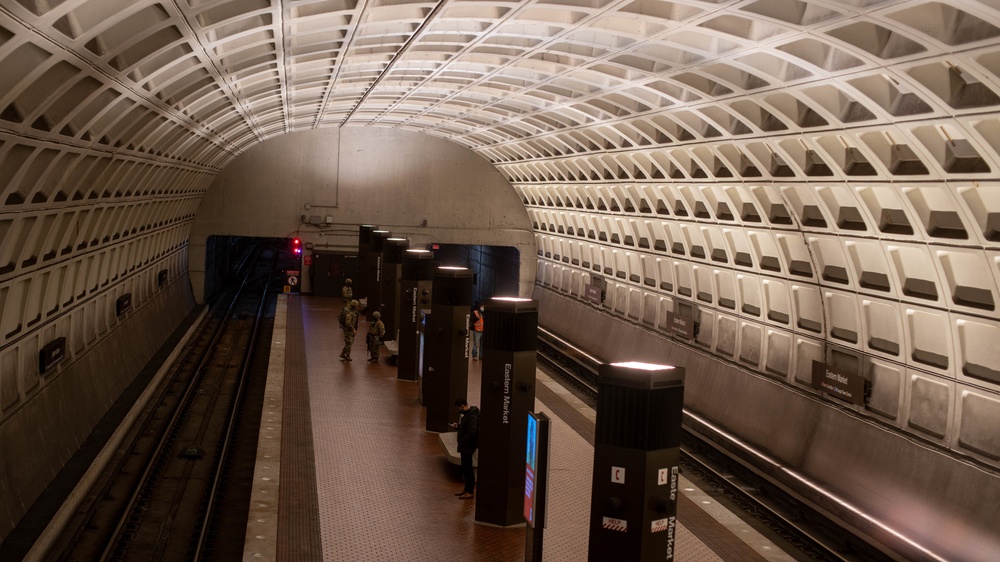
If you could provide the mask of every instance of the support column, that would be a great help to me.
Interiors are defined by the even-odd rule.
[[[380,310],[381,304],[382,267],[383,253],[385,242],[391,235],[390,231],[382,230],[374,230],[371,234],[368,259],[368,283],[366,291],[367,301],[367,305],[365,309],[366,317],[370,322],[373,318],[372,313],[377,310]]]
[[[368,258],[370,250],[371,234],[378,227],[373,225],[362,225],[359,227],[358,250],[357,258],[358,268],[352,286],[354,299],[360,299],[368,297],[368,288],[370,285],[370,272],[368,268]],[[335,293],[339,296],[340,287],[336,287]]]
[[[485,305],[483,344],[485,350],[482,371],[479,431],[479,461],[475,521],[501,526],[524,525],[524,502],[526,435],[529,412],[534,412],[535,396],[538,302],[530,299],[501,297],[489,300]]]
[[[630,362],[601,365],[599,372],[588,561],[627,560],[639,562],[673,560],[675,555],[676,517],[684,378],[684,370],[677,367]]]
[[[442,267],[437,269],[433,278],[432,311],[425,337],[424,373],[423,380],[424,403],[427,407],[426,418],[427,431],[442,432],[450,431],[449,424],[458,422],[459,414],[453,403],[458,399],[467,397],[468,381],[468,347],[469,335],[468,326],[472,294],[472,272],[466,268],[458,267]]]
[[[434,273],[433,254],[430,250],[410,249],[403,253],[401,273],[401,303],[398,318],[399,334],[397,366],[397,379],[416,381],[420,370],[422,311],[430,312],[432,283]]]
[[[399,304],[400,300],[400,282],[402,262],[402,256],[408,247],[409,242],[406,238],[386,238],[383,250],[383,256],[381,272],[382,281],[381,290],[381,318],[385,326],[386,332],[385,340],[395,341],[397,337]]]

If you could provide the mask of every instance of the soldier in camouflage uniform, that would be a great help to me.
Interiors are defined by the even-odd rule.
[[[351,301],[353,298],[352,280],[349,278],[347,278],[344,283],[342,290],[342,299],[344,300],[345,304]]]
[[[343,360],[352,361],[351,356],[351,348],[353,344],[357,330],[359,320],[357,310],[360,303],[356,300],[350,300],[342,311],[339,316],[339,320],[344,333],[344,340],[345,344],[340,356]]]
[[[386,329],[384,324],[381,320],[381,315],[379,311],[374,311],[373,316],[374,321],[369,326],[367,337],[368,350],[370,362],[378,362],[380,353],[380,349],[382,344]]]

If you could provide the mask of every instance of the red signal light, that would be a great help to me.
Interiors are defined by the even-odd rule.
[[[292,250],[295,255],[300,255],[302,252],[302,247],[300,238],[296,237],[291,240]]]

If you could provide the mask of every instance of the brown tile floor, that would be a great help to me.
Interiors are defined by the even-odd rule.
[[[417,401],[417,383],[397,381],[395,368],[389,365],[385,356],[378,365],[364,361],[364,336],[367,324],[363,321],[349,364],[338,359],[343,342],[336,318],[341,305],[338,299],[302,298],[302,307],[316,467],[316,478],[324,560],[368,561],[518,560],[523,557],[524,529],[502,529],[473,524],[474,501],[456,499],[453,494],[463,487],[459,471],[442,456],[437,434],[424,431],[424,410]],[[478,377],[471,376],[470,397],[478,397]]]
[[[364,361],[364,321],[353,349],[354,362],[344,363],[338,358],[343,342],[336,318],[341,300],[312,297],[288,297],[287,323],[281,477],[279,517],[295,518],[295,522],[283,521],[277,534],[277,560],[383,561],[523,561],[524,528],[501,529],[474,523],[474,500],[459,500],[452,495],[462,487],[459,468],[446,462],[436,434],[424,431],[424,410],[417,401],[417,383],[398,381],[385,355],[377,365]],[[549,382],[549,390],[539,390],[536,408],[553,418],[553,448],[551,454],[549,519],[544,553],[545,562],[578,562],[586,559],[592,450],[586,417],[567,408],[560,390]],[[722,561],[711,548],[687,528],[682,509],[678,535],[678,561]],[[478,404],[481,362],[469,362],[469,401]],[[308,482],[310,455],[314,460],[315,486]],[[271,559],[251,552],[244,560]],[[727,560],[753,560],[729,553]],[[263,533],[247,539],[266,541]],[[318,509],[318,525],[309,511]]]

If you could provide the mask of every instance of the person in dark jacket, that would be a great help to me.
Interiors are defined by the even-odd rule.
[[[474,497],[475,481],[475,472],[473,466],[473,455],[478,447],[478,425],[480,409],[475,406],[469,406],[465,398],[458,398],[455,403],[461,413],[461,419],[457,425],[458,433],[457,437],[458,449],[461,456],[461,464],[464,483],[463,491],[455,494],[460,499],[470,499]]]

